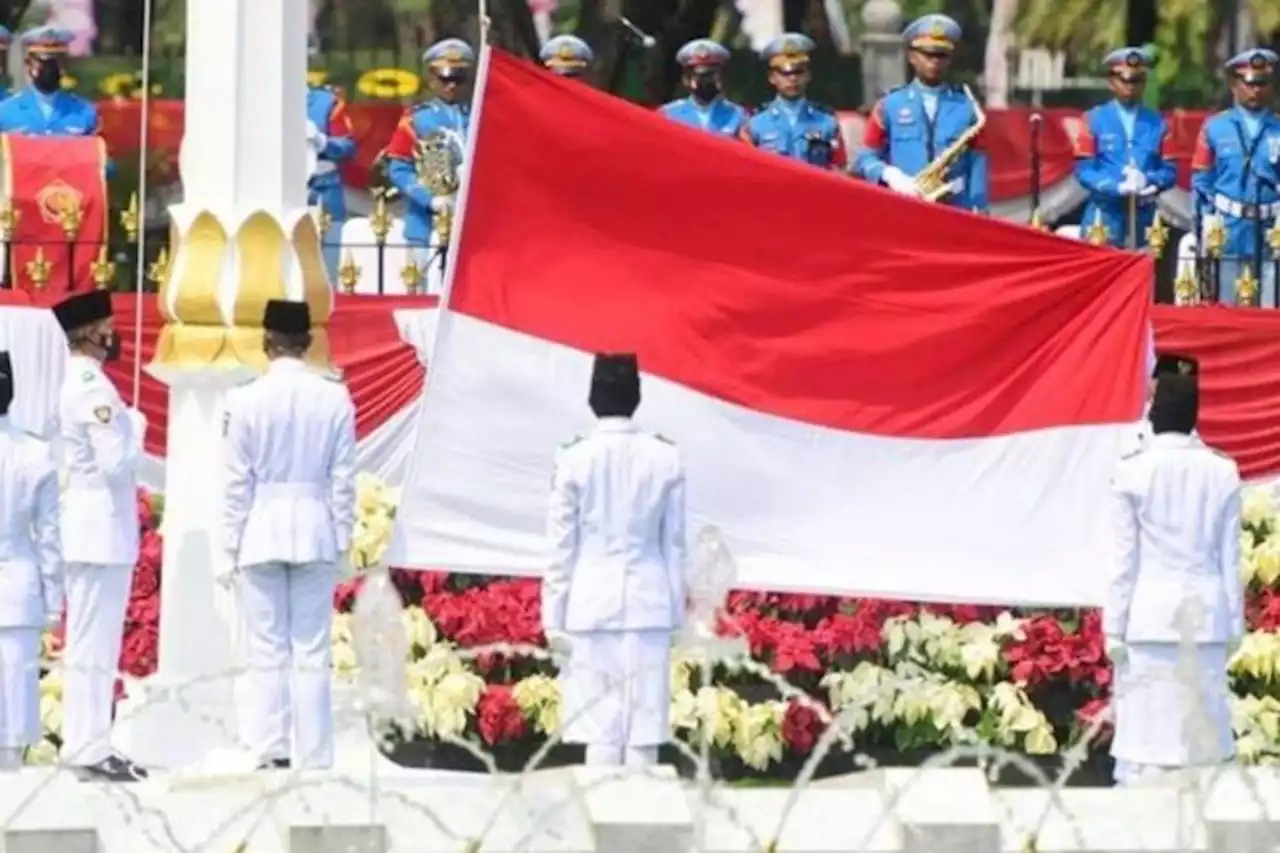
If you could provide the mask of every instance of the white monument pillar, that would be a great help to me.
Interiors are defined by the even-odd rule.
[[[149,767],[192,768],[236,748],[232,693],[237,663],[233,637],[239,620],[233,595],[218,588],[214,577],[225,560],[220,526],[222,410],[226,390],[255,376],[264,366],[261,320],[268,299],[307,301],[315,327],[311,360],[327,364],[328,346],[324,329],[333,307],[316,223],[306,204],[305,109],[309,0],[187,0],[185,133],[179,158],[184,200],[171,208],[170,266],[157,299],[167,322],[148,370],[170,387],[165,493],[164,548],[158,670],[141,696],[132,697],[119,711],[114,742],[123,753]]]

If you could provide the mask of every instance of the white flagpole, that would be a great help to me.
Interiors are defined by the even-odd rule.
[[[142,342],[143,302],[147,266],[145,256],[146,237],[145,216],[147,205],[147,175],[151,94],[151,45],[153,0],[145,0],[143,14],[140,131],[138,202],[138,225],[136,239],[137,258],[135,276],[134,355],[132,383],[132,403],[135,408],[140,408],[140,389],[142,366],[141,346]]]

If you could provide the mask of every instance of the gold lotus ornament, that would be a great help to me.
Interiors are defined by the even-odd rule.
[[[158,287],[164,282],[168,274],[170,266],[170,260],[167,248],[162,247],[155,261],[148,265],[146,273],[147,279],[154,285]]]
[[[1153,219],[1152,224],[1146,231],[1145,235],[1152,255],[1158,259],[1162,257],[1169,240],[1170,233],[1168,228],[1164,223],[1161,213],[1157,211]]]
[[[1088,228],[1085,235],[1087,242],[1093,245],[1100,246],[1106,245],[1109,241],[1109,233],[1104,220],[1101,209],[1097,213],[1093,222]]]
[[[392,219],[388,209],[387,198],[387,189],[379,188],[374,191],[375,195],[374,209],[369,219],[370,227],[378,246],[384,246],[391,229]]]
[[[128,206],[120,215],[120,223],[131,243],[136,241],[141,223],[138,195],[135,191],[131,196]]]
[[[401,278],[407,294],[417,294],[424,278],[424,272],[415,259],[411,258],[407,264],[401,269]]]
[[[1216,260],[1221,260],[1225,248],[1227,236],[1225,226],[1221,217],[1214,216],[1205,235],[1205,249],[1209,257]]]
[[[59,222],[64,234],[68,241],[74,241],[79,234],[83,221],[83,214],[78,198],[73,196],[68,198],[67,202],[58,212]]]
[[[90,267],[93,280],[97,289],[103,290],[107,289],[110,283],[115,277],[117,268],[115,263],[110,258],[108,249],[105,245],[100,248],[97,258]]]
[[[1242,306],[1251,306],[1258,295],[1260,282],[1251,265],[1246,265],[1242,273],[1235,282],[1237,293],[1237,303]]]
[[[338,270],[339,285],[345,294],[353,294],[362,274],[362,269],[356,264],[352,255],[348,251]]]
[[[417,94],[421,87],[421,79],[414,73],[401,69],[382,68],[368,71],[357,80],[357,90],[367,97],[384,100],[396,100],[408,98]]]
[[[52,265],[45,256],[42,248],[38,248],[35,257],[25,264],[25,270],[34,288],[38,291],[42,291],[46,288],[51,277]]]
[[[0,241],[8,242],[11,238],[18,222],[21,217],[21,212],[13,207],[12,203],[9,199],[5,199],[2,205],[0,205]]]
[[[1198,281],[1195,274],[1193,265],[1183,265],[1173,285],[1175,301],[1178,306],[1188,306],[1200,303],[1200,290]]]
[[[1280,219],[1277,219],[1275,225],[1267,232],[1265,237],[1266,243],[1270,250],[1274,260],[1280,261]]]

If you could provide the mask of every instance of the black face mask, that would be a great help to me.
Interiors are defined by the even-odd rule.
[[[119,334],[113,331],[103,337],[98,339],[95,344],[104,350],[104,361],[109,362],[118,360],[121,356],[121,351],[122,343]]]
[[[696,76],[693,81],[692,92],[697,99],[704,102],[708,102],[719,96],[720,92],[720,87],[718,82],[714,77],[708,76]]]
[[[33,78],[33,85],[39,90],[47,94],[57,91],[61,87],[62,71],[61,64],[57,60],[48,59],[41,62]]]

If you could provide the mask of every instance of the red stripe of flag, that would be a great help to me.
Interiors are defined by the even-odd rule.
[[[453,311],[580,350],[636,350],[646,372],[760,412],[848,431],[915,438],[967,438],[1071,425],[1135,420],[1139,414],[1152,263],[1148,257],[1102,249],[951,209],[906,200],[842,175],[829,173],[693,129],[494,51],[482,95],[451,300]]]

